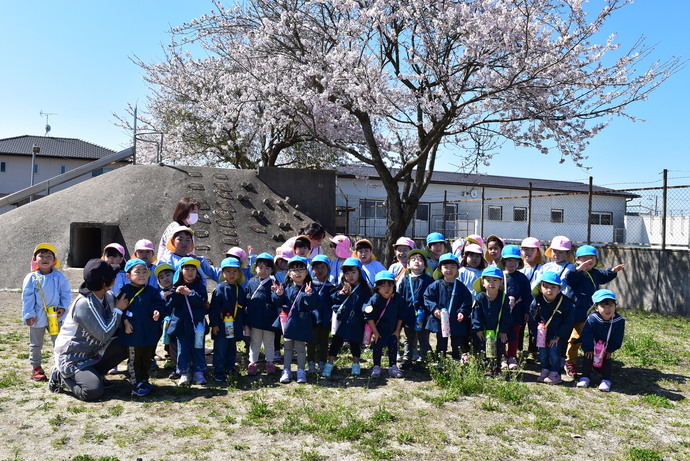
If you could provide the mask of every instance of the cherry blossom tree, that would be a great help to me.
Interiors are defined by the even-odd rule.
[[[588,142],[615,116],[631,117],[625,110],[631,103],[643,100],[684,63],[675,58],[645,65],[653,50],[641,38],[631,50],[621,51],[615,36],[601,37],[602,24],[630,0],[603,0],[601,11],[588,15],[580,0],[246,0],[243,5],[227,8],[214,1],[214,11],[174,30],[175,43],[166,62],[148,67],[148,81],[159,89],[149,108],[159,117],[181,111],[174,122],[186,133],[196,117],[204,119],[214,131],[209,140],[224,139],[216,134],[228,129],[242,147],[262,138],[261,148],[247,148],[250,159],[259,154],[273,134],[278,144],[314,142],[341,154],[341,160],[375,167],[387,193],[387,248],[404,233],[428,185],[439,154],[470,147],[461,157],[470,164],[487,158],[477,139],[502,140],[546,152],[555,151],[581,165]],[[203,48],[209,57],[200,62],[178,51],[189,45]]]

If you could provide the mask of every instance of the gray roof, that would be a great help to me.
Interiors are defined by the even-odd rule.
[[[44,136],[25,135],[11,138],[0,139],[0,154],[11,155],[19,155],[32,156],[32,147],[35,145],[40,148],[39,156],[95,160],[114,154],[116,151],[103,147],[75,138],[60,138]]]
[[[473,187],[487,187],[503,189],[509,189],[528,190],[531,182],[533,190],[565,192],[579,192],[588,193],[589,189],[588,184],[578,182],[531,178],[525,178],[479,174],[433,171],[431,183],[438,184],[448,184]],[[337,175],[341,177],[366,177],[374,179],[380,179],[374,167],[362,165],[353,165],[337,168]],[[630,193],[593,185],[593,192],[609,195],[617,195],[634,197],[635,195]]]

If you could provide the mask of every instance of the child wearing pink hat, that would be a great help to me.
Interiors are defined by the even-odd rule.
[[[543,265],[542,273],[549,272],[554,272],[558,274],[563,283],[561,291],[564,295],[572,299],[573,291],[567,284],[565,280],[569,272],[576,270],[572,253],[572,243],[568,237],[564,236],[555,236],[552,240],[551,244],[545,253],[546,257],[553,260]]]
[[[523,268],[519,269],[529,280],[531,288],[535,289],[539,283],[540,276],[543,270],[544,262],[544,257],[541,250],[541,245],[539,240],[533,237],[527,237],[521,243],[520,248],[521,254],[524,264]],[[528,344],[527,359],[531,361],[537,361],[538,349],[536,345],[536,338],[528,328]],[[524,325],[518,335],[518,349],[523,351],[524,333]]]
[[[400,237],[393,246],[395,255],[397,261],[390,266],[388,270],[393,274],[397,281],[404,272],[407,267],[408,259],[408,253],[415,248],[415,242],[411,239],[407,237]]]
[[[110,291],[116,296],[117,296],[124,285],[128,283],[124,269],[125,257],[126,252],[124,247],[117,243],[110,243],[104,247],[103,253],[101,259],[112,265],[120,266],[120,270],[116,277],[115,283]]]
[[[340,278],[342,273],[341,268],[346,259],[351,256],[352,252],[350,239],[347,236],[339,234],[331,238],[329,246],[333,252],[334,256],[331,260],[331,263],[329,277],[329,281],[335,285],[336,285],[340,282]]]
[[[156,263],[157,261],[154,250],[154,245],[150,240],[142,239],[136,242],[133,257],[134,258],[140,259],[146,263],[147,267],[150,272],[150,276],[147,284],[150,285],[156,289],[159,287],[158,280],[155,274]]]

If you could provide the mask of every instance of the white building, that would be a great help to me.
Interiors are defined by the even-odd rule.
[[[630,194],[592,185],[591,214],[589,202],[589,184],[575,182],[459,173],[434,172],[429,187],[420,201],[415,220],[405,234],[421,239],[431,232],[441,232],[449,240],[475,233],[485,236],[496,234],[507,240],[518,241],[529,235],[547,243],[554,235],[565,235],[575,242],[588,241],[588,218],[591,222],[591,242],[624,242],[626,201],[636,196]],[[385,191],[376,171],[371,167],[349,167],[338,171],[336,192],[337,232],[375,237],[384,235],[386,226]]]

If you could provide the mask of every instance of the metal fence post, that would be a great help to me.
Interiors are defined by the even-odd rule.
[[[593,178],[591,175],[589,178],[588,202],[587,230],[587,244],[591,244],[591,238],[592,216],[592,209],[593,187]]]
[[[484,211],[485,193],[485,189],[486,188],[482,187],[482,191],[480,209],[480,213],[481,218],[480,222],[480,226],[481,232],[480,230],[480,235],[484,236]]]
[[[446,234],[446,215],[447,195],[447,190],[444,190],[443,211],[442,218],[443,216],[442,229],[442,233],[445,238]]]
[[[527,230],[527,236],[531,236],[532,235],[531,231],[532,215],[532,189],[533,185],[532,182],[529,182],[528,195],[528,203]]]
[[[666,238],[667,216],[667,205],[668,183],[668,170],[664,168],[663,173],[663,191],[662,214],[662,242],[661,249],[664,250],[666,249]]]

